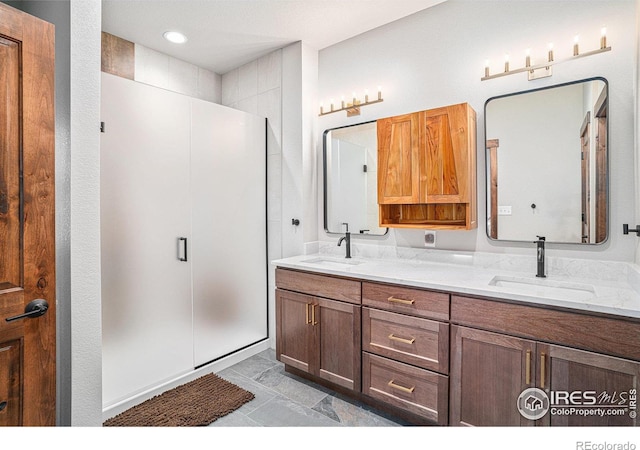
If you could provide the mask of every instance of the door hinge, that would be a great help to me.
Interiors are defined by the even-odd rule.
[[[101,121],[100,124],[100,132],[103,133],[105,132],[105,122]]]
[[[366,174],[367,170],[367,165],[365,165],[367,164],[363,165],[363,172],[365,172]]]

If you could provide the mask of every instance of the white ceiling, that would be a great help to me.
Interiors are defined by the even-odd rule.
[[[302,41],[314,48],[320,50],[349,38],[441,3],[446,0],[170,0],[102,0],[102,29],[107,32],[221,74],[296,41]],[[185,45],[171,44],[161,37],[166,30],[182,31],[189,39]]]

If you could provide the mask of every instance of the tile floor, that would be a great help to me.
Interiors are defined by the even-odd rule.
[[[209,426],[216,427],[363,427],[396,427],[408,424],[397,418],[385,414],[370,407],[343,396],[321,386],[286,372],[283,364],[276,360],[274,349],[268,349],[218,373],[223,378],[253,393],[255,398],[230,414],[215,421]]]

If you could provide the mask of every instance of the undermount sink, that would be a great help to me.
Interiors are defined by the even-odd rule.
[[[341,268],[347,268],[352,267],[356,265],[362,264],[362,261],[353,260],[344,258],[344,259],[331,258],[323,257],[318,257],[310,259],[301,261],[303,263],[312,264],[326,267]]]
[[[577,301],[594,299],[595,295],[595,290],[593,286],[584,284],[557,281],[545,279],[524,278],[507,276],[494,276],[488,285],[505,288],[505,291],[530,295],[538,297]]]

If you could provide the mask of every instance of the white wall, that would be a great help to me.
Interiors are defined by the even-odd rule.
[[[101,339],[100,211],[100,144],[98,128],[100,117],[101,0],[81,1],[72,1],[70,10],[71,18],[71,69],[71,210],[71,365],[72,371],[71,422],[72,426],[100,426],[102,422],[101,375],[102,362]]]
[[[378,84],[382,86],[384,102],[363,108],[362,115],[349,118],[342,112],[318,118],[320,135],[326,129],[466,101],[476,110],[478,117],[477,142],[484,142],[484,102],[493,96],[598,76],[607,77],[610,87],[610,189],[611,195],[610,238],[604,245],[594,246],[549,245],[548,255],[630,261],[634,259],[634,245],[629,245],[629,237],[621,234],[622,223],[630,222],[629,209],[635,202],[633,165],[628,163],[634,159],[633,81],[636,40],[628,38],[635,35],[636,2],[632,0],[620,1],[488,1],[450,0],[437,6],[319,51],[319,101],[339,98],[355,90],[361,94],[366,87],[371,93]],[[512,68],[523,66],[525,49],[531,47],[533,60],[546,57],[548,41],[555,42],[555,58],[559,60],[571,54],[574,34],[580,33],[582,52],[599,47],[600,28],[607,25],[610,52],[556,65],[552,77],[529,82],[524,73],[487,81],[479,81],[484,73],[484,60],[491,60],[492,73],[501,70],[504,52],[510,52]],[[466,232],[438,232],[437,248],[530,254],[533,244],[492,243],[486,236],[485,150],[481,144],[478,148],[478,229]],[[381,245],[422,247],[424,234],[422,230],[393,230],[387,237],[373,241]],[[322,232],[318,234],[321,240],[335,240]]]

